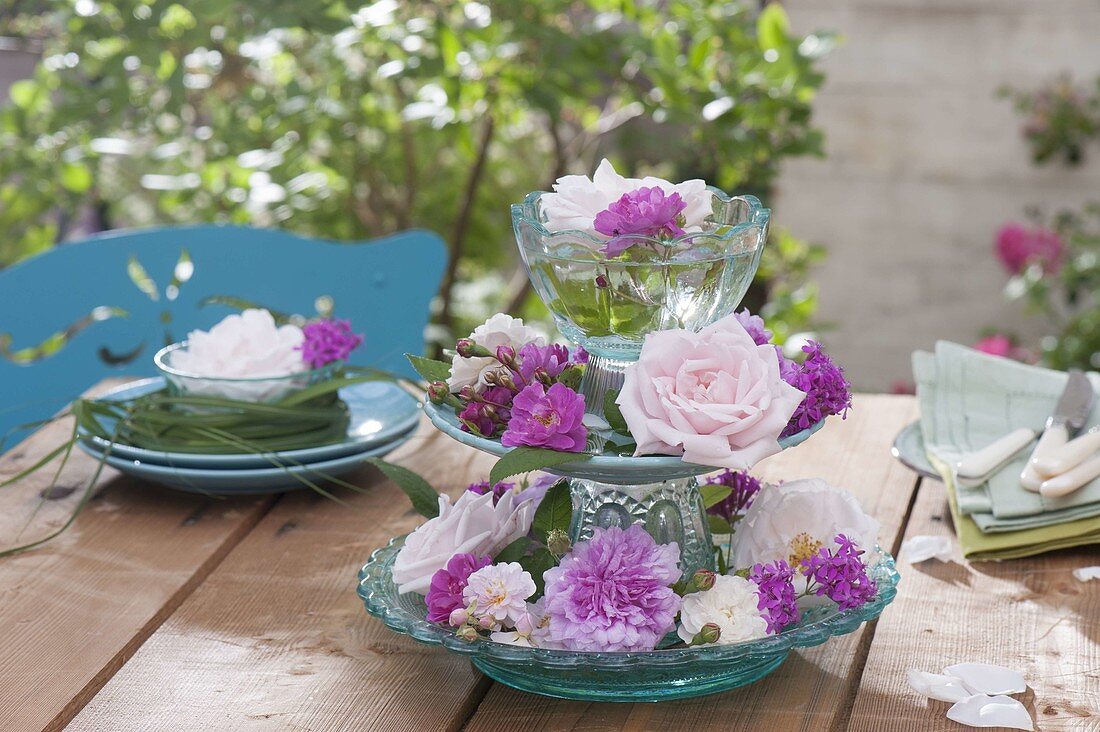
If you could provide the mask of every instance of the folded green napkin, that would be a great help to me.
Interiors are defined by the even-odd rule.
[[[912,360],[922,414],[922,431],[928,456],[945,479],[963,553],[972,558],[1004,558],[1024,556],[1061,547],[1100,542],[1100,479],[1062,498],[1045,498],[1019,486],[1019,476],[1031,450],[1026,450],[979,488],[955,487],[951,467],[965,454],[981,448],[1018,427],[1042,429],[1065,385],[1066,374],[986,355],[956,344],[940,342],[934,354],[916,352]],[[1088,374],[1095,388],[1100,394],[1100,375]],[[1100,409],[1094,409],[1089,425],[1100,422]]]

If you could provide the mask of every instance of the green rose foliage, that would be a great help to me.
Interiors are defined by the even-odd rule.
[[[833,45],[829,35],[792,35],[780,5],[696,0],[547,0],[411,3],[382,0],[361,7],[331,0],[294,3],[265,0],[121,0],[110,2],[84,1],[23,9],[0,21],[0,34],[41,40],[42,59],[32,79],[15,84],[0,116],[0,267],[64,239],[78,219],[91,216],[107,227],[210,221],[276,226],[311,235],[352,241],[417,226],[439,231],[450,242],[457,267],[446,288],[445,324],[453,321],[448,304],[454,282],[479,281],[508,263],[516,274],[502,284],[522,282],[511,234],[508,205],[566,172],[589,172],[605,154],[623,169],[674,178],[703,177],[724,189],[766,193],[784,156],[820,154],[821,136],[811,125],[811,103],[822,80],[815,61]],[[459,312],[456,329],[509,301],[508,287],[493,287],[489,302],[477,302],[477,291],[463,292],[476,312]]]

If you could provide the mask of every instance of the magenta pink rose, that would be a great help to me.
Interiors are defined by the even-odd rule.
[[[1064,245],[1057,233],[1040,227],[1032,229],[1018,223],[1007,223],[996,234],[995,245],[995,252],[1009,274],[1017,275],[1021,273],[1032,263],[1038,263],[1046,274],[1057,272],[1061,265],[1064,252]]]
[[[758,345],[733,314],[696,333],[685,330],[670,330],[648,334],[638,361],[627,369],[623,388],[616,401],[638,446],[635,455],[653,454],[682,455],[686,462],[744,471],[760,460],[781,450],[777,439],[806,394],[782,380],[775,346]]]

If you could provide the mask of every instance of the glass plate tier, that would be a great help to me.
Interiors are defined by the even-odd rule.
[[[640,457],[605,455],[597,455],[587,460],[557,465],[544,471],[557,475],[620,485],[647,484],[716,472],[716,467],[687,463],[677,456],[644,456]],[[486,438],[463,431],[455,411],[451,407],[435,405],[429,402],[425,406],[425,412],[437,428],[460,442],[497,456],[501,456],[510,451],[510,447],[503,446],[499,440]],[[779,440],[780,446],[785,449],[799,445],[823,426],[823,419],[807,429]]]
[[[474,666],[495,680],[521,690],[547,696],[572,699],[627,702],[668,700],[716,693],[755,682],[777,668],[794,648],[816,646],[833,637],[853,632],[864,622],[876,618],[895,597],[899,578],[892,556],[885,552],[869,573],[878,585],[877,597],[858,609],[840,611],[831,604],[805,609],[801,623],[774,636],[736,644],[701,647],[666,648],[648,652],[576,652],[520,647],[483,640],[468,642],[457,637],[450,629],[425,621],[426,609],[422,596],[414,594],[399,595],[392,578],[392,565],[404,542],[404,535],[375,552],[359,574],[358,592],[368,611],[392,629],[427,645],[441,645],[449,651],[470,657]],[[670,644],[675,635],[665,639]]]

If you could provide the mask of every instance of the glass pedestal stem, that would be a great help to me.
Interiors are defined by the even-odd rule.
[[[624,382],[626,368],[634,362],[633,360],[620,360],[594,354],[590,355],[580,387],[580,393],[584,395],[587,413],[603,416],[603,407],[605,396],[608,391],[620,391]]]

